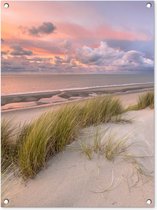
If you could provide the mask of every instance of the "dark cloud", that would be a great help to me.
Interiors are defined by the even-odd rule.
[[[34,26],[29,29],[28,30],[29,34],[35,36],[37,36],[45,34],[50,34],[54,32],[56,28],[51,22],[44,22],[43,24],[37,27]]]
[[[37,40],[39,39],[35,40],[9,40],[7,44],[11,46],[15,44],[12,43],[15,43],[20,46],[22,46],[26,48],[29,47],[34,48],[43,52],[47,52],[51,54],[63,54],[69,52],[72,47],[72,43],[68,40],[57,40],[55,39],[50,42],[51,41],[42,40]]]
[[[1,64],[2,73],[3,72],[32,72],[47,71],[51,71],[51,67],[52,67],[50,60],[51,62],[51,59],[36,57],[32,58],[29,59],[25,57],[21,57],[20,59],[17,57],[8,57],[7,59],[3,58]]]
[[[55,56],[54,61],[54,63],[58,65],[63,63],[63,58],[59,57],[60,56]]]
[[[29,56],[33,55],[32,51],[24,49],[20,46],[18,45],[13,45],[12,47],[11,45],[12,51],[10,53],[11,55],[16,56]]]
[[[2,62],[1,66],[2,72],[51,72],[55,73],[66,72],[70,72],[74,71],[71,69],[75,67],[74,63],[73,65],[69,62],[67,61],[70,59],[65,56],[65,58],[62,58],[56,55],[54,59],[50,58],[32,57],[25,57],[23,56],[19,59],[17,56],[13,57],[9,56],[11,57],[6,58],[2,58]]]

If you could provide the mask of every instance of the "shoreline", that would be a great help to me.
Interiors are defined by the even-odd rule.
[[[1,114],[2,119],[5,119],[20,123],[29,123],[31,120],[36,119],[42,114],[45,112],[52,111],[59,109],[62,106],[72,103],[76,103],[87,100],[90,98],[83,98],[78,100],[67,101],[63,103],[53,104],[47,104],[40,106],[23,108],[17,109],[13,109],[2,111],[1,110],[2,116]],[[134,105],[137,101],[138,97],[143,93],[149,92],[149,90],[145,90],[141,91],[137,90],[138,91],[130,92],[120,93],[112,94],[113,97],[117,97],[121,100],[124,107],[127,107],[129,105]],[[92,97],[91,98],[95,98],[93,97]]]
[[[154,84],[154,82],[147,82],[143,83],[130,83],[124,84],[108,85],[98,86],[80,87],[68,88],[62,89],[64,88],[52,90],[37,91],[27,92],[12,93],[8,94],[2,94],[2,96],[13,96],[24,95],[31,94],[46,93],[51,93],[61,91],[66,91],[81,90],[87,90],[101,88],[121,87],[128,86],[144,85]]]
[[[6,95],[2,95],[1,105],[2,107],[2,112],[12,111],[20,109],[26,110],[24,109],[36,108],[52,106],[56,105],[65,104],[71,102],[84,100],[93,97],[101,95],[115,95],[132,93],[137,92],[149,91],[153,90],[154,86],[154,83],[136,83],[132,84],[129,84],[105,86],[94,87],[78,88],[69,89],[61,90],[48,91],[44,92],[38,91],[40,92],[24,93]]]
[[[29,107],[25,107],[12,109],[8,109],[4,110],[2,108],[1,113],[5,113],[12,112],[29,110],[33,109],[37,109],[52,108],[58,106],[65,105],[71,103],[79,102],[93,98],[94,97],[85,97],[87,98],[83,98],[72,100],[68,100],[64,102],[60,102],[52,103],[47,103],[40,105],[33,106]],[[146,89],[138,90],[123,92],[119,92],[111,94],[109,95],[114,96],[129,95],[129,94],[140,93],[152,91],[154,91],[154,88],[149,88],[151,89]],[[103,94],[100,96],[105,96],[105,94]],[[99,95],[94,96],[96,97]]]

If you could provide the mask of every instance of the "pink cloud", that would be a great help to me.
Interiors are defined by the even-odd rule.
[[[123,29],[116,29],[111,26],[104,24],[100,26],[91,28],[86,28],[80,25],[72,23],[59,23],[58,26],[58,34],[63,33],[66,38],[81,39],[90,39],[92,38],[98,40],[108,39],[121,40],[127,40],[132,41],[139,40],[143,41],[151,39],[146,35],[147,34],[131,31],[127,31]]]
[[[122,30],[123,29],[119,30],[121,29],[115,29],[110,26],[106,25],[101,25],[103,26],[100,26],[96,29],[95,36],[106,39],[124,40],[135,41],[135,40],[139,40],[144,41],[149,39],[149,38],[146,34],[137,32]]]

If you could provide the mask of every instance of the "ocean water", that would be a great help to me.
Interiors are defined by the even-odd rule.
[[[1,89],[2,95],[15,93],[34,92],[51,90],[66,89],[80,88],[89,87],[101,86],[112,85],[131,84],[134,83],[142,83],[153,82],[154,78],[153,74],[103,74],[73,75],[66,74],[66,75],[59,74],[61,75],[47,74],[4,74],[1,78]]]

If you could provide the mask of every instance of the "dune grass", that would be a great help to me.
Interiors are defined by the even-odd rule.
[[[111,121],[116,121],[116,117],[123,113],[123,108],[120,101],[111,97],[97,97],[78,104],[72,104],[66,105],[57,110],[58,111],[44,113],[36,120],[20,128],[20,132],[17,136],[16,154],[18,167],[21,174],[24,178],[31,178],[35,176],[45,165],[48,159],[64,149],[66,145],[70,144],[76,137],[80,129],[91,125],[95,125]],[[9,143],[9,141],[11,130],[11,126],[10,125],[2,127],[3,136],[8,136],[7,138]],[[12,160],[11,156],[8,156],[7,147],[4,147],[4,156],[8,158],[10,162]],[[87,151],[89,158],[91,157],[90,151]],[[10,149],[10,142],[8,145]]]
[[[82,109],[80,114],[82,122],[82,126],[84,127],[92,125],[96,125],[102,123],[108,122],[114,118],[115,122],[116,121],[116,117],[115,116],[122,114],[124,110],[121,103],[119,99],[115,99],[109,96],[105,96],[107,97],[97,97],[94,99],[88,100],[84,105]]]
[[[128,136],[126,136],[119,138],[121,137],[117,137],[114,135],[109,135],[106,142],[105,141],[104,148],[104,154],[107,159],[107,160],[114,161],[115,158],[117,157],[125,154],[130,146],[132,145],[127,143]]]
[[[144,109],[148,107],[152,109],[154,108],[154,92],[146,92],[148,93],[141,94],[138,98],[137,104],[130,106],[126,109],[126,111],[137,110]]]
[[[63,150],[66,145],[70,143],[75,137],[78,130],[79,124],[77,120],[77,111],[75,106],[66,106],[58,111],[60,112],[49,112],[42,115],[39,119],[32,123],[24,136],[24,139],[22,139],[22,143],[19,150],[19,167],[22,174],[26,178],[35,176],[41,168],[45,166],[46,161],[52,156],[57,153]]]
[[[86,154],[86,157],[90,160],[92,160],[93,154],[93,150],[92,146],[87,144],[83,142],[80,142],[81,151],[85,156]]]
[[[108,121],[114,116],[121,113],[123,109],[119,100],[115,100],[111,98],[107,97],[103,98],[93,99],[79,105],[67,105],[61,108],[55,112],[49,112],[43,115],[37,120],[30,125],[28,131],[23,137],[20,141],[23,142],[20,147],[19,152],[19,167],[21,172],[24,177],[31,177],[35,176],[42,167],[44,167],[46,162],[50,157],[63,150],[67,144],[70,144],[75,138],[80,128],[95,124],[102,122]],[[90,151],[87,151],[89,158],[91,157]],[[24,131],[21,132],[24,133]]]
[[[2,174],[6,169],[6,168],[10,166],[15,160],[15,155],[17,151],[16,145],[13,141],[14,137],[14,133],[15,129],[12,125],[11,122],[7,121],[8,120],[3,120],[1,124],[1,164]]]
[[[133,144],[134,143],[130,144],[128,142],[128,136],[117,137],[115,134],[111,134],[111,130],[109,133],[107,127],[104,133],[104,135],[105,136],[101,137],[97,130],[96,132],[93,139],[93,142],[89,144],[87,143],[81,142],[80,144],[81,148],[81,152],[90,160],[92,159],[94,153],[100,155],[104,156],[107,160],[112,161],[114,161],[116,157],[120,156],[125,157],[126,153],[127,155],[128,150]]]
[[[145,109],[147,107],[154,108],[154,93],[153,92],[149,92],[140,96],[139,97],[137,105],[138,110],[139,109]]]

